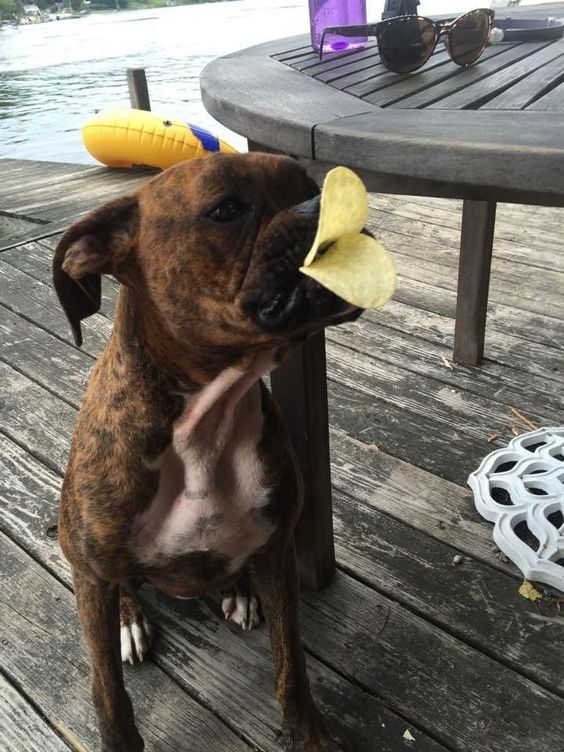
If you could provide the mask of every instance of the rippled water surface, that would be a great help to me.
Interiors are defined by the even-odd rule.
[[[215,57],[261,42],[308,31],[307,0],[233,0],[233,1],[139,11],[124,11],[90,15],[83,18],[15,28],[0,28],[0,156],[79,162],[92,162],[82,145],[80,127],[95,110],[110,106],[129,106],[125,75],[126,67],[146,67],[153,110],[166,116],[176,116],[211,129],[241,148],[245,141],[214,122],[201,105],[199,90],[199,75],[206,63]],[[475,7],[475,0],[432,0],[421,4],[420,11],[426,13],[458,11]],[[384,1],[368,2],[370,19],[379,18]]]

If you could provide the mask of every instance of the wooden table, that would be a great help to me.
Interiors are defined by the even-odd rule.
[[[551,42],[502,43],[488,48],[478,63],[465,70],[452,63],[441,45],[421,72],[403,77],[385,70],[373,41],[359,52],[329,56],[320,63],[305,34],[254,47],[212,61],[201,76],[202,99],[207,109],[218,121],[249,138],[250,149],[275,151],[299,157],[320,173],[339,163],[356,170],[371,191],[464,198],[460,251],[454,351],[454,360],[473,365],[478,364],[483,354],[490,269],[497,201],[564,206],[564,39]],[[307,489],[306,507],[297,534],[303,580],[316,587],[329,580],[334,566],[331,513],[324,344],[323,335],[310,341],[293,361],[273,374],[273,389],[284,410],[301,462]]]

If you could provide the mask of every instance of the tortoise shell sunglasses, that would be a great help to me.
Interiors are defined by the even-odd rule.
[[[379,54],[384,65],[391,71],[401,74],[411,73],[422,67],[428,60],[434,51],[439,40],[443,37],[447,52],[454,62],[463,67],[469,66],[480,57],[488,43],[493,25],[494,11],[490,9],[477,9],[466,13],[453,20],[435,21],[429,18],[413,15],[399,16],[372,24],[349,26],[328,27],[323,30],[320,47],[320,59],[323,59],[323,52],[326,36],[333,35],[352,37],[376,36]]]

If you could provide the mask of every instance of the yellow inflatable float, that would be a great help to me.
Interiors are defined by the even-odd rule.
[[[165,169],[182,161],[201,157],[217,152],[235,153],[236,149],[212,135],[209,131],[179,120],[168,119],[151,112],[133,109],[108,109],[100,111],[83,126],[82,135],[84,144],[89,153],[97,160],[110,167],[121,168],[139,164]]]

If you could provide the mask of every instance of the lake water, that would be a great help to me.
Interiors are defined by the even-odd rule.
[[[125,73],[126,67],[146,67],[152,108],[158,114],[178,117],[209,128],[238,148],[244,148],[244,140],[218,124],[207,114],[200,101],[199,76],[204,65],[214,58],[247,46],[308,31],[307,0],[233,0],[224,2],[137,11],[124,11],[90,15],[83,18],[15,28],[0,28],[0,157],[25,158],[88,163],[93,161],[83,147],[80,132],[81,126],[95,110],[113,106],[129,106]],[[456,12],[476,7],[476,0],[422,0],[420,14]],[[384,1],[368,0],[369,19],[380,19]]]

